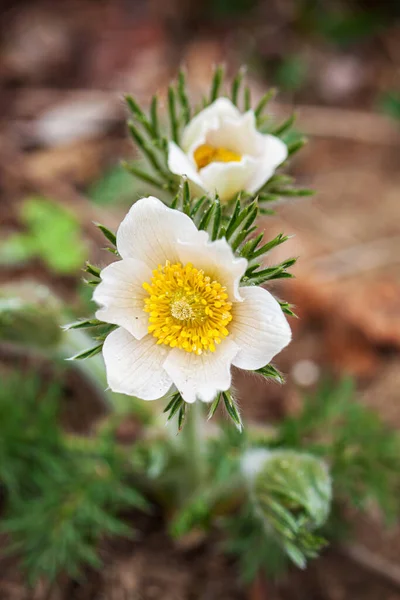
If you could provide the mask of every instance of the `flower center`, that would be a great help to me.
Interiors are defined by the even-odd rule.
[[[229,334],[227,326],[232,319],[231,311],[232,305],[228,300],[228,295],[225,287],[205,274],[203,270],[197,270],[190,262],[183,266],[179,263],[172,264],[168,260],[164,266],[159,265],[157,269],[153,271],[153,276],[150,282],[143,283],[143,287],[149,295],[145,300],[144,310],[149,314],[149,323],[148,332],[158,339],[157,343],[179,348],[199,355],[206,351],[214,352],[218,343]]]
[[[199,170],[205,167],[213,162],[239,162],[242,158],[240,154],[223,147],[216,147],[206,144],[202,144],[195,149],[194,154],[194,159]]]

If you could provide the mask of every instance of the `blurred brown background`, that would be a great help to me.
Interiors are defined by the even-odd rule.
[[[388,423],[400,428],[400,6],[397,1],[229,0],[197,1],[91,0],[3,2],[0,17],[0,208],[1,214],[0,277],[3,284],[30,279],[44,283],[72,307],[88,301],[80,282],[80,267],[87,255],[102,265],[106,259],[92,221],[100,221],[113,228],[141,190],[118,166],[120,158],[133,158],[134,150],[126,137],[123,93],[129,92],[145,105],[155,91],[165,98],[166,86],[182,64],[186,67],[193,99],[198,99],[208,87],[213,64],[225,62],[228,76],[246,62],[254,101],[271,84],[281,89],[270,110],[278,117],[287,116],[294,106],[299,116],[295,128],[309,136],[309,144],[292,163],[291,170],[301,185],[317,189],[315,197],[286,202],[263,224],[268,232],[295,234],[279,251],[279,256],[299,255],[295,280],[276,291],[296,305],[300,319],[293,322],[294,342],[277,363],[289,375],[286,387],[262,387],[247,380],[239,383],[242,395],[253,398],[243,408],[254,419],[276,419],[300,406],[299,388],[314,387],[324,370],[356,376],[364,402],[377,409]],[[269,591],[257,583],[249,593],[249,600],[280,598],[327,600],[400,598],[399,531],[383,534],[378,516],[358,525],[359,541],[344,553],[321,558],[306,574],[295,574],[295,581]],[[109,569],[72,598],[131,598],[129,580],[139,572],[141,561],[155,561],[153,591],[140,592],[147,598],[186,598],[199,573],[190,574],[189,559],[182,557],[181,550],[150,541],[142,557],[131,559],[125,549],[111,550]],[[38,249],[21,235],[32,225],[23,208],[30,197],[50,198],[56,205],[71,212],[78,225],[83,252],[61,245],[58,259],[53,261],[54,248]],[[222,599],[240,598],[220,557],[210,552],[197,559],[212,580],[220,581]],[[0,598],[23,598],[23,587],[9,562],[0,573]]]

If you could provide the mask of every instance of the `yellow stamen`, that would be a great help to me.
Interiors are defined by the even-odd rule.
[[[195,149],[193,156],[199,170],[205,167],[213,162],[239,162],[242,158],[240,154],[223,147],[214,147],[208,144],[202,144]]]
[[[190,262],[183,267],[180,263],[170,264],[168,260],[164,266],[159,265],[158,269],[154,270],[151,282],[144,282],[143,287],[148,294],[144,309],[149,315],[149,323],[148,332],[157,339],[157,343],[195,353],[199,355],[207,351],[214,352],[218,343],[229,334],[227,327],[232,319],[231,311],[232,305],[227,301],[228,297],[225,286],[205,275],[204,271],[196,269]]]

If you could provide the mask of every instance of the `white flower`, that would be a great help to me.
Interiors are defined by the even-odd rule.
[[[217,193],[222,201],[227,201],[240,191],[246,191],[252,194],[257,192],[273,174],[275,170],[287,157],[287,145],[274,135],[262,134],[257,131],[254,111],[250,110],[243,114],[236,108],[228,98],[221,97],[193,118],[183,132],[180,148],[173,142],[169,142],[168,168],[175,174],[184,175],[198,188],[212,194]]]
[[[254,370],[265,365],[289,343],[291,335],[289,326],[278,303],[269,292],[259,287],[238,287],[247,266],[247,260],[235,257],[225,238],[211,242],[207,233],[198,230],[191,219],[179,211],[168,208],[156,198],[150,197],[137,201],[122,222],[117,233],[117,247],[122,259],[107,266],[101,273],[101,280],[94,293],[94,299],[101,307],[96,314],[98,319],[120,326],[106,337],[103,350],[109,386],[114,391],[150,400],[162,397],[174,383],[186,402],[193,403],[197,398],[210,403],[219,391],[229,390],[231,383],[231,365],[244,369]]]

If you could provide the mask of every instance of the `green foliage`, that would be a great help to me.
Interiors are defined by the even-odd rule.
[[[43,576],[52,581],[61,571],[76,577],[85,563],[99,568],[101,562],[97,552],[97,544],[104,535],[131,535],[131,531],[117,516],[117,511],[129,507],[146,509],[146,503],[140,494],[126,482],[126,462],[109,433],[95,439],[69,437],[62,431],[58,421],[60,390],[55,384],[46,388],[35,375],[17,375],[4,380],[0,390],[0,413],[2,425],[2,434],[0,442],[0,478],[6,490],[6,511],[0,529],[9,534],[11,540],[6,552],[18,554],[29,582],[33,583]]]
[[[245,583],[249,584],[255,580],[260,572],[264,572],[268,578],[278,576],[284,573],[287,568],[288,560],[283,549],[273,535],[265,529],[259,515],[255,512],[252,504],[248,501],[241,509],[239,513],[232,517],[225,519],[223,526],[226,537],[224,548],[227,553],[235,555],[238,560],[241,578]]]
[[[0,245],[0,260],[8,262],[19,262],[34,258],[40,258],[52,270],[57,273],[64,274],[75,273],[83,263],[87,252],[86,247],[82,240],[80,227],[78,222],[72,214],[65,208],[47,199],[39,197],[33,197],[24,201],[21,211],[21,219],[26,228],[26,232],[12,235]]]
[[[384,424],[376,413],[354,400],[354,385],[350,379],[344,379],[335,386],[331,380],[325,381],[314,395],[306,398],[301,412],[298,416],[285,419],[279,429],[276,445],[296,449],[304,449],[325,459],[330,466],[336,499],[351,503],[357,509],[365,510],[372,501],[376,503],[389,520],[394,520],[399,514],[398,496],[399,492],[400,448],[400,438],[397,432],[391,430]]]
[[[137,189],[134,181],[127,171],[122,165],[117,165],[104,174],[102,178],[94,182],[90,187],[88,191],[89,198],[95,203],[101,205],[107,205],[130,202],[131,203]]]
[[[241,463],[241,470],[247,478],[246,494],[234,516],[225,517],[222,522],[227,539],[225,547],[227,551],[237,556],[242,579],[248,582],[253,580],[261,570],[269,577],[276,577],[286,570],[290,560],[303,569],[308,559],[315,557],[326,542],[318,533],[328,516],[331,500],[331,480],[326,466],[317,458],[308,454],[285,450],[269,451],[267,447],[271,441],[271,437],[258,437],[258,443],[265,445],[265,449],[258,449],[253,445],[257,442],[248,435],[246,440],[231,440],[222,438],[220,444],[216,444],[214,461],[218,462],[220,472],[222,465],[227,481],[233,481],[239,459]],[[227,459],[222,448],[229,445],[236,452],[236,460]]]
[[[275,76],[277,85],[284,90],[291,91],[296,91],[302,88],[306,82],[308,71],[308,65],[303,57],[296,55],[288,55],[283,59],[276,72]]]
[[[377,10],[356,10],[352,11],[337,11],[339,12],[330,11],[328,15],[324,12],[319,14],[318,25],[319,31],[331,42],[340,46],[347,46],[378,34],[387,23],[381,12]]]
[[[328,42],[341,47],[359,43],[375,36],[387,26],[390,18],[396,17],[398,12],[396,3],[386,2],[375,6],[359,5],[355,3],[337,3],[325,4],[309,0],[298,3],[297,26],[306,33],[321,36]]]
[[[394,91],[385,93],[379,98],[378,105],[379,109],[384,113],[396,120],[400,120],[400,93]]]
[[[52,348],[60,343],[62,335],[60,327],[60,309],[56,300],[45,289],[35,285],[25,285],[1,289],[0,297],[0,341],[16,343],[43,349]]]
[[[299,567],[304,568],[307,559],[315,557],[326,542],[314,532],[324,524],[328,516],[331,502],[331,480],[326,466],[318,459],[311,455],[288,450],[277,450],[267,456],[260,472],[256,475],[252,489],[252,498],[256,511],[262,519],[263,527],[267,528],[278,541],[292,561]]]

